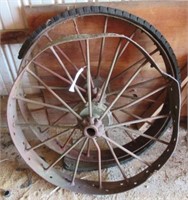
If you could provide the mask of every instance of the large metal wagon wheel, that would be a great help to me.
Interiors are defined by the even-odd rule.
[[[145,21],[128,13],[114,9],[102,7],[85,7],[71,10],[53,18],[35,32],[24,44],[18,57],[23,58],[20,68],[20,74],[15,82],[9,97],[7,112],[10,132],[16,147],[28,165],[38,174],[53,184],[76,192],[94,194],[111,194],[126,191],[144,182],[154,171],[159,169],[168,159],[174,150],[177,139],[179,115],[179,78],[176,60],[172,50],[162,35],[152,26]],[[171,120],[174,127],[166,131]]]

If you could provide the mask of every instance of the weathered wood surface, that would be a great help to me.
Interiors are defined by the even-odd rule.
[[[99,5],[111,7],[121,9],[136,15],[146,20],[156,27],[165,37],[168,41],[172,47],[177,57],[178,61],[180,67],[184,66],[187,60],[188,50],[188,2],[186,1],[179,2],[177,1],[172,2],[164,1],[149,2],[128,2],[118,3],[120,2],[112,3],[92,3],[89,5]],[[46,22],[51,17],[64,11],[68,8],[79,7],[89,4],[71,4],[67,6],[61,5],[63,6],[47,6],[39,7],[41,6],[33,7],[26,7],[25,12],[27,17],[28,25],[31,31],[36,29],[40,25]]]
[[[156,27],[166,38],[172,47],[177,57],[178,63],[180,67],[185,66],[186,60],[187,62],[188,46],[185,44],[188,44],[188,39],[187,35],[188,31],[188,25],[187,21],[188,13],[188,2],[150,2],[148,5],[148,2],[126,2],[122,3],[100,3],[100,5],[121,9],[136,15],[146,20]],[[87,4],[75,4],[77,5],[64,6],[47,6],[42,8],[40,7],[26,7],[25,10],[30,31],[34,30],[40,25],[47,22],[46,21],[50,18],[68,9],[75,7],[81,7]],[[97,17],[92,17],[88,20],[93,20],[93,24],[98,24],[98,26],[91,26],[87,27],[87,32],[93,32],[99,28],[103,29],[104,20],[98,20]],[[59,27],[59,31],[57,28],[54,32],[58,35],[70,33],[75,34],[74,30],[71,23],[67,23],[66,29]],[[125,31],[130,29],[130,33],[132,32],[131,27],[124,29],[124,26],[115,22],[111,24],[112,31],[119,29],[119,32],[125,33]],[[86,29],[85,24],[78,20],[79,30],[83,28],[85,32]],[[186,77],[186,71],[185,69],[181,72],[183,73],[182,78],[185,79]],[[156,105],[160,108],[160,96]],[[66,49],[66,53],[71,56],[71,48],[70,51]],[[151,106],[152,111],[148,110],[153,113],[157,109]],[[50,103],[50,99],[46,95],[45,99]],[[73,59],[77,59],[78,55],[71,58]],[[53,32],[51,37],[56,37]],[[108,55],[105,57],[110,57],[113,55]],[[148,112],[144,114],[148,116]],[[52,79],[53,85],[55,82]],[[131,50],[130,52],[130,58],[131,56]],[[94,49],[98,48],[96,46]],[[42,76],[44,77],[44,73]]]
[[[177,57],[178,62],[179,66],[183,69],[181,74],[183,81],[186,77],[187,73],[187,68],[182,68],[185,64],[187,62],[188,46],[187,47],[188,41],[188,2],[128,2],[122,3],[100,3],[95,4],[91,3],[91,5],[101,5],[121,9],[136,15],[146,20],[156,27],[165,37],[168,41],[172,47]],[[73,5],[74,4],[70,5],[47,6],[25,7],[25,13],[27,17],[28,26],[30,34],[34,30],[39,26],[44,23],[50,18],[66,10],[75,7],[79,7],[84,6],[89,4],[79,4]],[[62,30],[64,34],[70,33],[75,34],[75,31],[72,27],[73,24],[69,23],[65,30],[62,26],[59,30],[57,29],[51,34],[52,38],[62,34]],[[132,32],[131,27],[129,27],[130,29],[125,28],[119,24],[114,21],[114,23],[111,23],[111,31],[119,29],[119,32],[126,32],[129,36],[129,31]],[[55,86],[58,85],[57,79],[48,78],[48,73],[41,72],[41,74],[39,69],[39,75],[49,83],[49,85]],[[90,17],[94,24],[98,23],[98,28],[103,28],[104,20],[98,20],[97,17]],[[12,38],[12,33],[3,38],[10,38],[9,42],[15,42],[14,38]],[[88,33],[90,28],[91,30],[92,34],[96,27],[90,26],[86,28]],[[80,19],[79,24],[79,28],[86,26]],[[71,56],[71,49],[66,49],[66,53]],[[129,60],[130,64],[131,56],[131,50],[126,53],[129,54],[130,52]],[[50,104],[50,99],[46,96],[45,98]],[[92,44],[95,45],[95,49],[101,45]],[[42,43],[46,43],[47,42],[46,38]],[[78,54],[82,55],[81,54],[80,50],[78,50]],[[46,64],[48,67],[48,60],[46,60]],[[77,58],[76,54],[72,59]],[[113,55],[109,55],[105,57],[110,57]],[[158,100],[160,106],[160,97]],[[147,75],[151,72],[147,71]],[[58,64],[53,64],[54,67]],[[144,38],[142,38],[142,39],[144,43]],[[52,68],[56,70],[55,67]],[[92,59],[95,60],[95,58]],[[45,59],[42,60],[45,61]],[[54,99],[51,100],[54,101]]]

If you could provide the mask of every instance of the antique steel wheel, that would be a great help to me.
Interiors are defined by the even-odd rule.
[[[20,51],[19,58],[23,57],[19,76],[15,82],[9,97],[7,113],[10,132],[16,147],[29,166],[38,174],[55,185],[77,192],[93,194],[111,194],[126,191],[144,182],[154,171],[159,169],[168,159],[174,150],[177,138],[179,115],[179,91],[177,67],[174,55],[169,45],[160,33],[145,21],[130,14],[118,10],[101,7],[88,7],[71,10],[51,19],[27,40]],[[173,128],[167,131],[168,125],[172,119]]]

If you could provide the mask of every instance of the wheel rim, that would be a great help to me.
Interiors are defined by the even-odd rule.
[[[130,37],[112,33],[105,33],[97,35],[92,34],[88,35],[82,34],[59,38],[58,40],[53,40],[44,48],[39,51],[35,52],[35,47],[30,53],[31,59],[26,59],[21,63],[27,62],[15,83],[9,98],[8,107],[8,118],[9,128],[14,142],[19,151],[24,159],[37,173],[50,182],[54,184],[77,192],[97,194],[105,194],[121,192],[132,188],[144,182],[154,171],[159,169],[164,164],[171,154],[174,149],[177,139],[179,98],[172,100],[173,93],[179,97],[179,90],[177,81],[170,75],[160,69],[155,61],[146,50]],[[80,65],[79,70],[82,68],[86,73],[82,73],[78,80],[76,89],[78,98],[70,96],[75,101],[64,100],[58,92],[53,92],[63,87],[63,97],[70,93],[69,90],[73,80],[72,74],[77,74],[67,69],[57,52],[59,47],[68,49],[73,47],[77,50],[77,43],[81,48],[80,54],[84,57],[82,58],[86,63],[86,67],[84,64]],[[147,60],[140,65],[134,66],[134,72],[127,78],[125,73],[121,90],[118,85],[118,94],[116,84],[110,84],[116,76],[122,78],[122,71],[111,78],[116,65],[118,56],[123,55],[124,47],[126,48],[127,44],[134,46],[134,52],[137,50],[143,54]],[[139,83],[131,84],[144,67],[148,68],[151,63],[153,71],[157,71],[160,76],[162,85],[139,98],[133,98],[133,101],[126,101],[125,98],[130,99],[126,92],[128,87],[132,88]],[[57,123],[51,123],[50,128],[58,128],[62,130],[55,135],[51,135],[45,130],[49,125],[44,123],[40,126],[27,103],[35,104],[64,112],[63,116],[68,112],[73,113],[70,118],[65,118],[66,124],[58,123],[61,121],[56,119]],[[169,103],[160,110],[156,116],[151,116],[144,119],[126,109],[138,104],[144,100],[148,103],[155,100],[147,98],[150,97],[155,98],[155,94],[165,89],[167,94],[163,98],[164,104]],[[57,99],[65,107],[61,107],[55,103],[40,103],[24,97],[26,93],[24,86],[25,74],[39,83],[39,85],[30,85],[38,89],[46,89],[48,93]],[[137,155],[148,143],[154,141],[163,145],[161,154],[151,163]],[[106,46],[109,41],[111,45],[113,40],[116,47],[114,51],[110,66],[106,74],[102,70],[99,66],[102,61],[101,55],[105,50],[103,46],[104,37]],[[123,180],[109,181],[104,183],[101,169],[115,164],[123,176]],[[124,171],[124,164],[120,164],[122,160],[127,160],[130,158],[136,158],[129,163],[134,163],[135,159],[140,162],[141,171],[128,177]],[[39,62],[49,55],[50,51],[56,61],[64,71],[65,75],[58,74],[45,65]],[[127,135],[124,142],[114,140],[107,130],[122,127]],[[77,173],[80,170],[87,174],[87,170],[96,169],[97,165],[98,181],[82,180]],[[62,154],[56,160],[50,163],[46,157],[39,150],[45,145],[57,153]],[[168,137],[168,141],[159,138],[166,120],[172,118],[174,127],[170,134],[162,137]],[[91,44],[97,43],[101,43],[101,50],[99,52],[99,61],[98,68],[91,62],[94,52],[91,52]],[[65,82],[65,86],[58,82],[58,86],[49,87],[49,82],[40,75],[47,72]],[[29,140],[24,136],[23,127],[29,128],[40,141],[40,143],[35,145],[30,144]],[[132,125],[142,123],[141,127],[147,124],[148,128],[143,131],[134,130]],[[60,169],[63,166],[59,162],[63,157],[66,168],[73,170],[72,175],[68,171]],[[18,106],[22,114],[25,124],[19,122],[17,110]],[[69,143],[74,134],[78,136],[66,149],[62,148]],[[55,139],[64,134],[68,132],[68,136],[60,140]],[[67,122],[75,122],[72,116],[78,119],[77,123],[67,124]],[[151,83],[160,77],[155,77],[151,80],[145,80]],[[106,141],[106,150],[100,140]],[[130,116],[137,119],[131,120],[127,120]],[[122,113],[126,114],[128,118],[124,116],[122,121]],[[123,112],[117,116],[114,112]],[[99,86],[92,88],[97,82]],[[80,130],[80,133],[75,133],[75,130]],[[156,124],[162,125],[158,129]],[[42,72],[36,71],[38,67]],[[110,97],[115,94],[117,96],[113,98]],[[132,134],[136,134],[134,140]],[[88,75],[95,74],[95,77]],[[83,81],[79,82],[82,76]],[[85,79],[86,84],[82,84]],[[120,100],[121,96],[123,96],[123,100]],[[155,130],[154,134],[151,133]]]

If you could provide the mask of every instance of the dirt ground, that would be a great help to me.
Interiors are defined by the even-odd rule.
[[[180,127],[180,135],[177,147],[174,153],[167,163],[157,172],[150,177],[146,182],[139,186],[127,192],[121,193],[116,195],[98,196],[93,196],[78,194],[62,189],[56,188],[52,185],[48,183],[33,172],[25,163],[18,153],[12,142],[11,138],[7,129],[5,128],[1,130],[0,143],[0,191],[1,189],[0,199],[17,200],[55,200],[59,199],[64,200],[104,200],[124,200],[122,199],[135,200],[139,199],[146,200],[144,199],[161,200],[163,199],[168,200],[184,200],[188,199],[188,139],[187,135],[186,128]],[[10,190],[10,197],[4,197],[2,193],[6,190]]]

